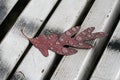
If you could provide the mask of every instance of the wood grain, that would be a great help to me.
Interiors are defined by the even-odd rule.
[[[18,1],[19,0],[0,0],[0,25],[6,17],[14,6]]]
[[[20,29],[23,29],[26,34],[30,37],[33,37],[39,29],[42,24],[48,15],[55,4],[56,4],[57,0],[31,0],[30,2],[20,16],[9,32],[7,34],[3,40],[2,41],[0,45],[0,80],[6,80],[6,79],[14,67],[21,56],[24,52],[29,43],[29,41],[24,37],[20,31]]]
[[[94,67],[94,65],[93,65],[97,57],[99,56],[102,49],[102,47],[105,41],[105,39],[100,39],[98,40],[99,39],[95,40],[93,44],[95,46],[91,49],[87,49],[89,50],[83,49],[79,49],[78,53],[74,55],[70,56],[65,56],[60,63],[54,74],[51,79],[52,80],[88,80],[89,76],[90,72],[91,74],[92,67]],[[93,32],[103,31],[107,33],[109,33],[109,32],[113,26],[111,25],[113,25],[115,20],[119,13],[119,9],[120,5],[119,6],[120,1],[118,0],[96,0],[92,6],[92,7],[85,19],[82,25],[81,26],[81,30],[83,30],[87,28],[88,27],[95,27],[95,31]]]
[[[119,32],[120,30],[120,22],[119,20],[119,24],[118,24],[116,29],[115,29],[114,33],[109,42],[101,58],[99,63],[98,63],[97,67],[94,72],[90,80],[120,80],[117,78],[120,78],[120,72],[119,74],[120,70],[120,40],[119,42],[120,38]]]
[[[82,0],[62,0],[52,16],[46,25],[41,34],[50,34],[51,32],[60,34],[61,33],[62,33],[67,30],[71,27],[73,27],[77,21],[80,15],[82,18],[81,14],[82,15],[84,9],[87,5],[89,2],[90,1]],[[22,71],[26,78],[30,80],[44,80],[45,77],[48,72],[51,68],[52,65],[54,65],[53,63],[56,57],[55,53],[51,51],[49,51],[49,57],[44,57],[39,50],[34,47],[32,47],[28,53],[28,54],[25,58],[21,64],[18,68],[16,72],[16,73],[20,71]],[[62,78],[61,80],[63,80]]]

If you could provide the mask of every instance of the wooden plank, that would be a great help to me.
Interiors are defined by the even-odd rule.
[[[105,50],[103,55],[102,56],[98,65],[97,66],[97,67],[94,72],[90,80],[119,80],[117,79],[119,74],[119,78],[120,77],[119,73],[120,71],[120,34],[119,36],[120,28],[120,20],[119,23],[115,31],[114,32],[114,33],[107,46]]]
[[[76,22],[79,17],[77,16],[81,16],[85,7],[87,6],[90,1],[82,0],[62,0],[61,2],[48,22],[45,27],[42,33],[42,34],[46,32],[47,31],[52,31],[56,33],[60,33],[66,30],[75,25]],[[53,63],[55,59],[56,56],[55,55],[52,51],[49,51],[49,57],[47,57],[47,58],[42,55],[38,49],[37,49],[33,47],[32,47],[25,58],[21,64],[18,68],[16,72],[17,75],[18,72],[22,72],[24,75],[26,79],[32,80],[36,79],[34,80],[46,80],[44,79],[47,73],[50,69],[50,66],[54,65]],[[73,4],[74,2],[74,6]]]
[[[2,23],[5,18],[9,13],[14,6],[17,2],[19,0],[0,0],[0,25]]]
[[[79,49],[78,53],[74,55],[70,56],[65,56],[61,61],[59,65],[51,79],[52,80],[88,80],[88,77],[90,73],[91,68],[95,65],[93,65],[96,59],[96,57],[98,57],[100,53],[99,53],[101,50],[104,43],[105,39],[101,39],[99,40],[95,40],[94,45],[95,46],[91,49],[85,50],[87,49]],[[83,30],[87,28],[87,27],[91,27],[95,26],[95,28],[96,28],[94,32],[103,31],[109,33],[109,32],[111,29],[116,17],[117,17],[119,13],[119,9],[120,5],[119,6],[120,0],[96,0],[93,5],[87,16],[84,21],[82,25],[81,26],[81,30]]]
[[[22,34],[20,30],[21,29],[23,28],[27,35],[31,37],[33,37],[36,33],[42,24],[55,4],[56,4],[57,0],[31,0],[31,1],[20,16],[14,25],[2,41],[0,45],[0,80],[6,80],[7,77],[10,73],[21,56],[26,48],[28,46],[29,42]]]
[[[120,68],[116,76],[115,80],[120,80]]]

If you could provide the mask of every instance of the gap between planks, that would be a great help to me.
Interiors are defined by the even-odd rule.
[[[1,31],[0,36],[0,44],[3,38],[4,38],[6,34],[12,27],[16,21],[19,16],[22,12],[29,2],[29,0],[19,0],[12,9],[9,13],[1,24],[0,27],[0,33]]]
[[[23,53],[23,54],[16,64],[12,71],[8,77],[7,80],[9,80],[12,79],[10,80],[14,79],[14,76],[13,76],[16,70],[19,66],[29,51],[32,46],[32,44],[30,42],[28,46],[26,49]],[[40,28],[34,37],[40,36],[39,35],[44,28],[46,24],[54,12],[60,3],[61,1],[62,0],[58,0],[48,15],[42,24]],[[58,58],[60,59],[59,56]]]
[[[21,28],[23,28],[28,31],[30,36],[33,37],[36,33],[49,13],[50,11],[53,7],[57,1],[58,0],[46,0],[44,3],[44,0],[40,0],[38,4],[38,1],[36,0],[31,0],[31,1],[24,11],[21,14],[16,21],[16,22],[12,28],[11,28],[2,41],[0,45],[0,59],[1,63],[2,63],[4,64],[0,65],[0,79],[4,80],[4,78],[5,80],[7,76],[8,78],[9,73],[10,73],[21,56],[28,45],[29,42],[24,38],[23,37],[20,31]],[[40,11],[42,7],[44,7],[47,9],[43,9],[42,11]],[[40,8],[40,9],[39,11],[37,7],[38,6],[42,6],[38,8]],[[34,12],[31,12],[31,8],[35,10],[34,11],[32,10]],[[35,3],[37,4],[34,4]]]
[[[61,2],[61,5],[60,3],[61,7],[60,5],[59,8],[56,9],[55,12],[48,22],[45,28],[45,29],[49,29],[50,30],[56,28],[57,31],[59,28],[62,29],[62,33],[64,29],[64,32],[66,28],[66,30],[69,29],[71,27],[73,27],[77,21],[80,15],[80,17],[83,17],[83,13],[85,13],[82,11],[86,11],[83,9],[86,9],[88,11],[85,6],[89,6],[87,5],[90,4],[91,1],[87,1],[89,2],[82,0],[81,0],[79,4],[79,0],[73,0],[69,1],[65,1]],[[35,53],[35,52],[39,54],[40,52],[37,52],[35,48],[34,50],[34,47],[32,47],[21,64],[18,68],[16,72],[16,73],[20,71],[22,71],[27,78],[29,75],[27,74],[25,74],[27,71],[24,69],[21,70],[22,67],[23,69],[25,66],[23,67],[23,66],[25,63],[29,65],[30,64],[25,62],[28,60],[29,57],[30,61],[32,57],[33,59],[35,56],[32,56],[30,59],[30,54],[31,56],[33,49],[34,51],[34,55]],[[38,55],[37,57],[36,55],[36,59],[38,63],[39,64],[39,61],[43,61],[40,63],[42,67],[42,65],[44,62],[44,65],[48,65],[48,62],[50,62],[49,64],[53,63],[52,62],[52,59],[51,62],[45,58],[43,58],[42,54],[41,56],[39,55],[39,58],[44,60],[37,60],[38,58],[37,59]],[[49,80],[51,77],[51,73],[50,71],[52,70],[50,70],[46,73],[48,73],[44,78],[44,80],[47,80],[45,79]],[[73,7],[71,6],[72,9],[67,11],[70,11],[68,12],[65,12],[64,11],[69,8],[70,4],[72,5],[73,4],[72,2],[76,3],[78,5],[74,5]],[[50,59],[54,57],[54,55],[55,54],[51,53],[50,57],[47,58]],[[39,69],[39,66],[40,65],[35,65],[38,66],[38,69],[36,66],[36,70],[37,69],[41,70],[41,66]],[[45,71],[45,66],[44,68],[43,66],[44,70],[41,71],[44,72],[45,75],[46,69]],[[29,71],[34,69],[32,68],[27,70],[29,70]],[[31,73],[32,75],[33,70],[32,72],[28,72],[29,74]],[[40,73],[39,76],[44,75]],[[35,76],[35,72],[34,74],[31,76]],[[68,13],[70,14],[71,14],[73,15],[68,15]],[[64,12],[64,14],[63,16],[63,12]],[[82,19],[81,23],[83,21]],[[73,9],[75,8],[76,10]],[[71,12],[72,13],[69,13],[69,12]],[[69,22],[68,20],[69,17]],[[30,79],[32,80],[31,77]],[[81,4],[81,8],[80,6]],[[62,18],[61,16],[62,14]]]
[[[62,79],[66,80],[70,79],[69,80],[77,79],[75,80],[88,80],[89,77],[92,72],[93,69],[94,71],[93,63],[95,59],[96,61],[96,58],[94,58],[99,55],[100,57],[100,54],[98,54],[98,50],[97,52],[96,50],[93,56],[92,53],[93,52],[92,49],[88,51],[80,50],[81,51],[77,54],[69,57],[64,57],[60,63],[57,69],[51,79],[52,80],[58,80]],[[104,1],[104,0],[102,1],[99,0],[95,1],[93,5],[94,5],[94,8],[92,7],[88,15],[82,25],[83,26],[86,28],[86,26],[94,26],[92,25],[96,26],[96,31],[99,30],[103,27],[104,29],[101,30],[108,32],[111,31],[112,28],[107,29],[107,27],[114,27],[116,18],[117,18],[118,14],[119,5],[115,4],[112,3],[112,0],[111,1],[111,3],[105,5],[104,10],[102,7],[100,3],[101,1],[102,5],[103,5]],[[105,41],[101,41],[99,45],[100,46],[102,46],[101,44]],[[115,3],[119,2],[117,1],[119,0],[114,0]],[[69,66],[73,66],[75,68],[70,68]],[[100,48],[100,47],[99,48],[97,44],[97,47],[94,49]],[[105,13],[103,14],[99,14],[103,12]],[[105,21],[101,20],[101,19],[105,19]],[[92,56],[94,57],[93,60],[91,56]],[[109,4],[113,4],[114,5],[109,6],[111,5]],[[105,9],[106,7],[108,10]],[[71,76],[68,75],[73,75]],[[98,10],[97,8],[98,6]],[[99,51],[101,51],[100,49]],[[90,53],[91,51],[91,55]],[[99,20],[100,19],[100,22]],[[98,28],[99,27],[101,28]],[[63,77],[64,76],[66,77]]]

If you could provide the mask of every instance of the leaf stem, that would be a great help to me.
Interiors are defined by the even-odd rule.
[[[22,34],[29,40],[30,38],[24,34],[23,29],[21,29]]]

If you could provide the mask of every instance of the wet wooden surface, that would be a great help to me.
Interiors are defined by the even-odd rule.
[[[19,0],[0,0],[0,25],[6,17],[15,5],[18,1]]]
[[[67,56],[63,57],[63,58],[60,63],[51,79],[52,80],[88,80],[89,77],[91,73],[92,68],[95,66],[95,61],[98,56],[100,56],[101,52],[102,48],[103,50],[103,45],[105,44],[105,40],[107,39],[98,39],[100,40],[95,40],[93,45],[95,46],[91,49],[85,50],[87,49],[79,49],[78,53],[74,55],[70,56]],[[119,10],[120,4],[119,6],[120,1],[118,0],[109,0],[109,3],[108,0],[96,0],[93,5],[85,19],[82,25],[81,26],[81,30],[82,30],[88,27],[93,27],[93,26],[95,27],[95,31],[93,32],[103,31],[109,34],[109,33],[114,26],[111,25],[113,25],[116,18],[119,14]],[[104,4],[105,3],[107,4]]]
[[[8,31],[1,39],[2,39],[0,43],[0,80],[7,80],[5,79],[12,80],[57,80],[118,80],[120,79],[119,50],[119,33],[120,21],[118,25],[117,24],[119,20],[120,10],[119,11],[120,5],[120,0],[65,0],[30,0],[18,17],[14,23]],[[49,55],[48,57],[44,57],[39,50],[34,47],[35,46],[30,45],[29,41],[24,37],[20,31],[20,29],[23,29],[24,33],[28,36],[30,37],[34,37],[35,35],[44,34],[48,35],[52,33],[55,33],[60,34],[72,27],[76,25],[80,25],[81,23],[81,31],[89,27],[95,27],[95,31],[93,32],[97,32],[102,31],[107,33],[110,35],[113,31],[114,33],[110,40],[109,36],[105,38],[101,39],[96,39],[93,43],[94,47],[90,49],[79,49],[77,53],[75,55],[67,56],[63,56],[57,55],[53,52],[49,50]],[[4,20],[7,16],[7,15],[12,13],[11,10],[15,7],[16,10],[18,6],[13,6],[18,2],[19,4],[19,1],[15,0],[0,0],[0,24],[3,22],[7,24]],[[104,48],[106,50],[103,52]],[[115,29],[115,31],[112,30]],[[102,55],[101,59],[100,57]],[[107,44],[108,41],[108,46]]]
[[[23,29],[26,34],[31,37],[33,37],[37,32],[41,26],[48,15],[55,4],[56,4],[57,0],[45,0],[47,1],[41,0],[31,0],[27,6],[26,7],[22,14],[18,18],[16,22],[13,26],[9,31],[2,41],[0,45],[0,65],[1,63],[0,68],[0,80],[6,80],[6,79],[11,72],[12,70],[15,66],[17,62],[20,58],[24,52],[27,47],[29,43],[29,41],[22,35],[20,30]]]
[[[79,17],[75,17],[78,16],[82,16],[82,13],[84,9],[89,3],[89,2],[82,0],[81,1],[77,0],[63,0],[65,1],[61,1],[60,4],[55,11],[48,22],[47,23],[42,32],[42,34],[48,34],[45,32],[54,32],[58,34],[60,33],[60,34],[71,27],[73,27],[74,26],[76,22]],[[37,80],[48,80],[44,77],[47,75],[48,71],[50,71],[52,64],[53,66],[55,61],[55,60],[57,57],[54,52],[50,51],[49,52],[49,57],[47,57],[47,58],[42,55],[41,52],[34,47],[32,47],[28,53],[28,54],[25,58],[24,60],[18,68],[16,72],[16,73],[20,71],[26,76],[24,77],[30,80],[36,79]],[[74,5],[72,5],[73,3],[74,1]],[[26,65],[28,66],[23,66]],[[50,73],[52,72],[49,72],[49,74]],[[30,63],[31,61],[31,65]],[[71,9],[68,9],[69,8]]]
[[[120,59],[119,61],[120,57],[120,53],[119,55],[120,51],[120,40],[119,42],[120,37],[119,33],[120,29],[120,20],[119,22],[116,29],[115,30],[115,31],[112,36],[103,54],[101,58],[99,63],[98,63],[97,67],[94,72],[90,80],[119,80],[120,78]]]

